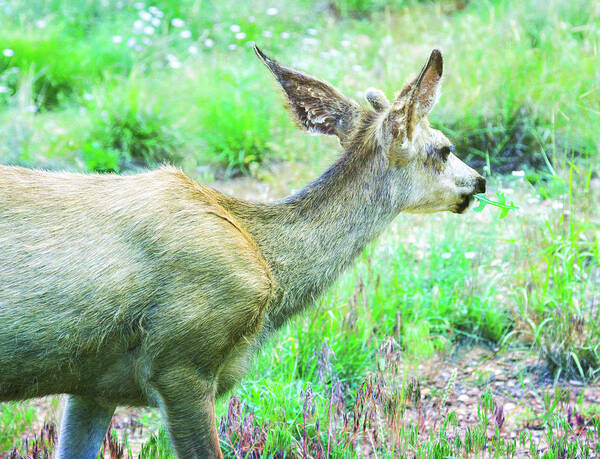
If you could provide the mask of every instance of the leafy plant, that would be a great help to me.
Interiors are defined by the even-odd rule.
[[[9,91],[14,94],[17,89],[18,79],[14,78],[15,71],[22,74],[30,72],[33,76],[32,92],[35,104],[42,109],[56,109],[59,105],[69,101],[90,82],[101,80],[104,72],[110,71],[114,73],[127,72],[131,69],[131,59],[126,50],[118,49],[109,51],[88,40],[77,40],[72,37],[66,37],[57,29],[51,29],[34,34],[25,33],[21,30],[17,32],[5,29],[0,34],[0,40],[6,54],[0,56],[0,81],[3,79]]]
[[[91,169],[101,171],[117,171],[124,167],[151,167],[163,163],[178,163],[181,158],[178,150],[182,142],[172,120],[166,118],[159,104],[146,97],[144,89],[133,84],[125,89],[121,87],[109,93],[107,100],[92,108],[97,118],[87,143],[85,144],[83,154],[86,161]]]
[[[258,98],[249,78],[239,79],[239,76],[219,71],[213,82],[199,98],[198,103],[201,109],[199,115],[200,135],[207,147],[206,156],[219,164],[226,166],[230,172],[240,171],[247,172],[253,166],[262,163],[271,150],[270,141],[272,134],[272,100]]]
[[[497,192],[496,194],[498,201],[491,200],[482,194],[477,194],[473,196],[479,201],[479,205],[473,209],[476,212],[480,212],[484,209],[486,205],[489,205],[497,207],[501,209],[500,216],[501,219],[506,217],[510,210],[515,210],[520,208],[515,205],[513,201],[507,203],[505,195],[501,192]]]
[[[120,151],[112,148],[103,148],[97,141],[84,143],[82,150],[82,156],[89,171],[104,173],[113,172],[119,172],[121,168],[120,163]]]

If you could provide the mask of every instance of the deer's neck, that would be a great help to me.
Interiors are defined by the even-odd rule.
[[[242,216],[250,233],[255,239],[272,271],[278,289],[276,299],[266,320],[267,327],[275,329],[280,327],[285,321],[317,298],[359,254],[369,241],[375,238],[398,212],[391,205],[392,201],[386,192],[384,165],[379,154],[353,158],[347,154],[319,178],[298,193],[282,200],[253,207]]]

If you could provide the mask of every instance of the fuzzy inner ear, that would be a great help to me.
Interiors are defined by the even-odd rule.
[[[375,88],[368,88],[365,92],[365,97],[371,105],[376,112],[382,112],[390,107],[390,102],[382,91]]]
[[[302,73],[282,66],[275,61],[267,57],[255,44],[254,49],[257,55],[270,70],[279,82],[287,97],[289,104],[289,109],[300,126],[311,132],[315,132],[337,136],[343,145],[347,140],[361,116],[362,109],[357,103],[346,97],[329,84],[311,76]]]
[[[429,114],[437,102],[440,94],[443,69],[443,60],[441,52],[435,48],[431,54],[427,63],[423,68],[415,81],[410,84],[408,91],[403,90],[400,96],[406,95],[405,92],[410,92],[409,99],[407,106],[407,129],[409,140],[412,136],[412,127],[422,119]]]

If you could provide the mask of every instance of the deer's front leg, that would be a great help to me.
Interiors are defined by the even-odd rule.
[[[96,459],[99,450],[115,409],[114,405],[102,405],[93,400],[84,397],[69,395],[67,397],[59,433],[58,446],[53,457],[57,459]]]
[[[158,393],[160,399],[161,409],[165,418],[170,436],[179,458],[222,458],[216,427],[214,402],[215,398],[216,384],[214,379],[201,377],[195,368],[179,367],[160,372],[155,378],[152,385]]]

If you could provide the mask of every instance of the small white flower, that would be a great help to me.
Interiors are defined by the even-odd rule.
[[[142,32],[145,25],[143,21],[139,19],[133,23],[133,27],[134,33],[140,33]]]
[[[25,107],[25,110],[29,112],[34,113],[38,111],[38,107],[37,106],[32,104]]]
[[[265,30],[262,32],[262,36],[268,38],[272,37],[272,32],[267,30]]]
[[[160,26],[161,22],[161,20],[159,18],[153,17],[150,22],[155,27],[156,27]]]
[[[84,100],[89,101],[93,100],[93,95],[89,93],[84,93],[83,98]]]
[[[132,37],[127,40],[127,46],[130,47],[134,47],[136,44],[136,38],[134,37]]]
[[[5,86],[0,86],[0,93],[7,93],[9,92],[9,88]]]
[[[175,55],[171,54],[167,54],[166,56],[168,63],[168,65],[172,68],[176,69],[181,67],[181,63]]]
[[[525,173],[523,170],[514,170],[513,172],[512,170],[512,175],[516,177],[524,177]]]
[[[232,51],[237,49],[237,45],[235,44],[230,44],[229,46],[228,44],[228,48],[231,52]]]
[[[329,50],[329,52],[330,56],[335,57],[339,56],[341,54],[337,49],[333,49],[333,48]]]
[[[143,10],[139,12],[139,16],[142,20],[147,21],[151,21],[153,17],[152,16],[151,14],[146,11]]]
[[[307,45],[314,46],[318,45],[320,41],[318,39],[310,37],[304,37],[302,40],[303,44]]]
[[[280,36],[282,39],[286,39],[290,38],[290,34],[287,32],[281,32]]]
[[[235,35],[235,39],[242,40],[246,38],[246,34],[242,32],[240,32]]]
[[[476,254],[475,252],[465,252],[464,255],[465,258],[470,260],[475,258]]]
[[[3,50],[2,53],[5,57],[10,57],[14,56],[14,51],[12,49],[8,48],[7,48]]]
[[[154,34],[155,28],[151,26],[145,26],[144,29],[144,33],[148,35],[150,35]]]
[[[348,40],[342,40],[340,43],[341,46],[344,47],[349,47],[351,44],[352,43]]]
[[[178,18],[173,18],[171,21],[171,23],[174,27],[179,28],[184,26],[185,24],[185,23],[182,19]]]
[[[441,255],[443,259],[447,259],[451,258],[452,254],[448,252],[446,252]]]
[[[249,16],[248,18],[248,22],[253,23],[257,20],[256,19],[255,16]]]
[[[42,29],[46,27],[47,23],[45,20],[41,19],[40,19],[35,22],[36,27]]]
[[[214,40],[213,40],[210,38],[206,38],[204,41],[204,45],[208,48],[212,48],[214,45]]]
[[[308,30],[306,31],[308,35],[316,36],[318,33],[318,31],[317,30],[313,28],[308,28],[310,29],[306,29]]]
[[[187,30],[184,30],[180,32],[180,37],[186,39],[191,38],[192,35],[191,31]]]
[[[198,48],[194,45],[192,45],[188,47],[188,52],[191,54],[197,54],[198,52]]]
[[[266,14],[270,16],[274,16],[278,14],[278,9],[274,7],[271,7],[266,10]]]
[[[152,42],[150,38],[145,36],[141,39],[143,43],[143,44],[148,45],[150,45]]]
[[[239,25],[237,24],[232,24],[229,29],[232,33],[236,33],[240,32],[241,29]]]
[[[134,8],[140,10],[144,8],[145,6],[146,5],[142,2],[135,2],[134,4]]]
[[[552,204],[552,208],[555,210],[559,210],[563,208],[564,206],[562,202],[558,201],[554,201]]]
[[[139,52],[140,51],[142,50],[142,46],[138,44],[137,46],[136,44],[134,49]]]
[[[121,36],[117,35],[116,35],[112,37],[112,42],[116,44],[118,44],[122,43],[123,39]]]
[[[161,10],[154,6],[150,6],[148,9],[148,11],[152,14],[157,17],[161,17],[163,16],[163,12]]]

